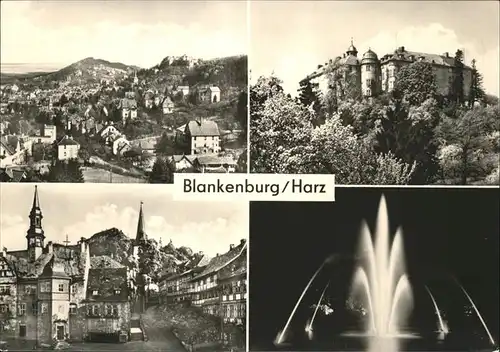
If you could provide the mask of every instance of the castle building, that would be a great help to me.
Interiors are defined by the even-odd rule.
[[[4,248],[0,254],[0,329],[4,336],[39,343],[49,343],[55,340],[86,340],[98,337],[118,338],[128,334],[129,330],[131,310],[130,304],[134,278],[130,269],[107,256],[91,257],[89,241],[83,238],[75,245],[70,245],[68,239],[62,244],[50,242],[45,245],[46,235],[42,225],[43,216],[38,194],[36,185],[29,220],[29,227],[26,235],[27,249],[10,251]]]
[[[336,89],[348,82],[362,97],[374,97],[383,92],[391,92],[394,88],[397,74],[402,68],[415,62],[425,62],[431,65],[435,75],[438,94],[445,96],[449,94],[450,86],[454,79],[455,58],[446,53],[442,55],[409,51],[403,46],[398,48],[392,53],[386,54],[379,58],[375,52],[370,49],[363,54],[361,58],[358,58],[358,52],[351,39],[351,44],[343,55],[336,58],[323,65],[318,66],[318,69],[304,80],[317,83],[322,91],[326,92],[329,87],[329,73],[339,78]],[[464,96],[469,96],[472,81],[473,71],[471,67],[464,65],[463,70],[463,76]],[[342,89],[337,89],[337,94],[341,94]]]

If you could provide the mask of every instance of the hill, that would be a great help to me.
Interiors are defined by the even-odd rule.
[[[132,255],[134,240],[130,238],[117,228],[112,228],[96,233],[86,241],[89,245],[91,257],[108,256],[124,266],[131,267],[135,265]],[[167,245],[161,248],[154,240],[148,240],[154,251],[153,260],[158,262],[157,264],[161,272],[170,271],[175,271],[183,266],[187,262],[196,256],[190,248],[181,246],[177,248],[171,242]]]
[[[6,74],[8,79],[17,78],[24,81],[33,81],[33,83],[67,82],[74,85],[89,83],[99,82],[103,80],[117,80],[122,79],[136,71],[141,69],[136,66],[131,66],[116,62],[110,62],[105,60],[88,57],[54,72],[39,73],[41,72],[19,75]]]
[[[187,85],[191,87],[198,85],[214,85],[219,87],[225,93],[221,96],[223,100],[233,100],[241,90],[246,90],[248,73],[247,64],[248,63],[247,56],[233,56],[207,60],[197,60],[194,62],[180,60],[172,61],[170,57],[166,57],[160,64],[156,65],[149,69],[139,70],[138,75],[139,79],[144,79],[151,85],[157,87],[161,92],[166,86]]]

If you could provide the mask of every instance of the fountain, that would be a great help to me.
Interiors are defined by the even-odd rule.
[[[445,336],[449,333],[448,327],[445,324],[442,318],[441,313],[438,306],[436,301],[432,293],[429,288],[426,285],[425,288],[429,295],[433,304],[437,318],[438,318],[439,328],[440,329],[439,334],[439,340],[443,340]]]
[[[352,295],[357,295],[361,294],[369,311],[370,318],[368,322],[367,331],[369,331],[369,352],[398,352],[398,335],[402,335],[398,329],[405,324],[405,320],[413,305],[413,298],[412,289],[404,269],[404,251],[401,228],[396,233],[391,246],[389,236],[389,223],[385,199],[382,195],[379,206],[374,239],[376,243],[372,243],[372,237],[367,224],[363,223],[360,234],[361,238],[360,252],[365,259],[357,269],[353,278]]]

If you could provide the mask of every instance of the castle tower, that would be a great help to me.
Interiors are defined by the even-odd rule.
[[[27,241],[28,257],[30,262],[34,262],[39,258],[42,253],[45,238],[44,233],[42,226],[42,221],[43,217],[40,206],[39,201],[37,186],[35,186],[34,196],[33,201],[32,208],[29,215],[30,221],[30,226],[28,230],[26,235]]]
[[[372,97],[378,95],[381,90],[381,76],[380,63],[376,54],[370,48],[363,56],[361,63],[361,83],[362,95],[366,97]]]
[[[68,321],[69,317],[70,287],[69,289],[71,279],[66,273],[64,269],[64,264],[58,259],[54,253],[51,259],[44,268],[39,278],[39,284],[40,290],[38,296],[39,300],[38,304],[39,313],[37,317],[37,329],[39,342],[43,342],[47,343],[53,341],[54,339],[63,340],[69,336],[69,328]]]
[[[346,54],[352,56],[356,57],[358,53],[358,52],[356,48],[353,44],[353,39],[351,36],[351,44],[346,52]]]

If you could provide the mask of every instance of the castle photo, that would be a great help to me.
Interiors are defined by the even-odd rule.
[[[500,60],[498,3],[485,1],[464,2],[370,1],[319,1],[267,2],[251,2],[251,16],[250,139],[250,172],[281,174],[334,174],[336,183],[346,185],[499,185],[500,130],[499,77]],[[275,13],[280,13],[292,26],[277,28]]]
[[[376,96],[383,92],[391,92],[395,87],[396,77],[401,68],[416,62],[423,62],[431,65],[436,81],[438,93],[443,96],[448,96],[459,69],[463,76],[462,81],[464,97],[470,95],[474,71],[472,67],[458,63],[454,55],[447,52],[442,54],[430,53],[425,53],[410,51],[403,46],[396,48],[394,52],[385,54],[380,57],[369,48],[361,56],[351,38],[351,43],[345,53],[319,67],[317,71],[309,75],[306,79],[318,84],[321,90],[326,93],[329,83],[328,74],[334,74],[339,75],[344,83],[350,79],[357,91],[364,97],[371,97]]]

